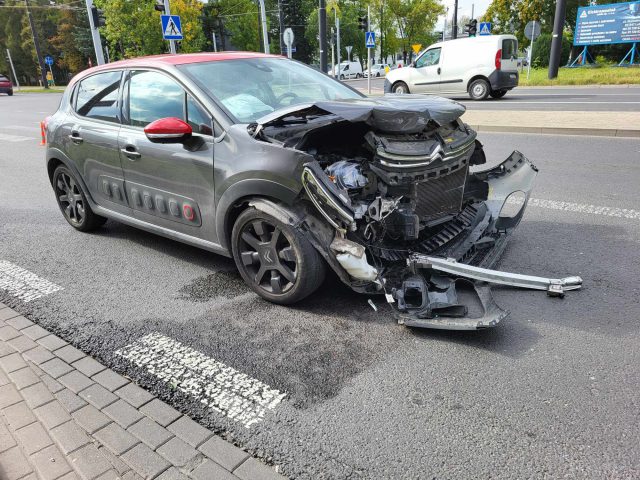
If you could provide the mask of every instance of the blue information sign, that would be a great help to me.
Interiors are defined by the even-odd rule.
[[[54,58],[48,55],[44,58],[45,65],[46,64],[50,66],[54,64]]]
[[[375,48],[375,32],[371,31],[367,31],[366,33],[365,31],[365,42],[366,48]]]
[[[640,42],[640,1],[635,1],[613,4],[578,7],[576,26],[574,38],[574,45],[584,46],[593,45]]]
[[[180,16],[176,15],[161,15],[162,28],[163,38],[166,40],[182,40],[183,36],[181,26]]]
[[[487,35],[491,35],[491,23],[487,22],[480,22],[478,30],[478,34],[482,36]]]

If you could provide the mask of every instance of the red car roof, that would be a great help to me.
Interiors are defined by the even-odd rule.
[[[275,58],[282,58],[282,56],[276,55],[272,55],[256,52],[224,52],[214,53],[208,52],[184,54],[164,54],[141,57],[118,61],[93,68],[96,70],[115,67],[127,67],[145,65],[151,65],[155,63],[159,63],[173,65],[177,65],[206,62],[227,60],[270,57]]]

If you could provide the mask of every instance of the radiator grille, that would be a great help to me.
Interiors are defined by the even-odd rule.
[[[468,169],[468,165],[461,165],[458,169],[448,174],[435,179],[429,180],[418,184],[417,189],[417,197],[416,214],[424,221],[436,219],[445,215],[459,213],[461,209],[464,189]]]

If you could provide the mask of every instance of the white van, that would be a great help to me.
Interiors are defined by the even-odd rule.
[[[356,61],[344,61],[335,66],[335,71],[339,71],[338,78],[342,80],[348,78],[360,78],[363,76],[363,72],[362,67],[360,63]]]
[[[501,98],[510,90],[518,85],[517,51],[518,45],[516,37],[512,35],[490,35],[484,36],[465,38],[436,43],[430,46],[407,68],[396,69],[387,74],[384,87],[385,93],[426,93],[447,96],[455,96],[467,93],[473,100],[483,100],[488,97]]]

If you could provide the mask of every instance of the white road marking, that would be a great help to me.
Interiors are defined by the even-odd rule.
[[[152,375],[200,401],[215,411],[243,424],[247,428],[263,420],[267,409],[274,409],[286,395],[257,380],[160,333],[154,332],[143,337],[132,344],[117,350],[115,354],[123,357],[147,371]]]
[[[613,207],[598,206],[589,204],[585,204],[550,200],[546,200],[535,198],[529,198],[528,206],[548,209],[565,211],[588,214],[631,219],[636,220],[640,220],[640,211],[636,210]],[[516,199],[508,199],[508,203],[518,203]]]
[[[0,142],[4,141],[11,142],[32,141],[34,140],[34,137],[29,137],[0,133]]]
[[[503,105],[522,104],[589,104],[622,104],[626,105],[631,104],[640,104],[640,101],[632,101],[634,102],[626,101],[586,101],[582,100],[572,101],[546,101],[524,100],[504,100],[501,102]],[[491,106],[491,105],[495,106],[496,101],[491,101],[483,104],[479,103],[473,103],[473,105]]]
[[[0,260],[0,289],[7,291],[10,295],[14,296],[26,302],[36,299],[63,289],[62,287],[42,278],[31,272],[5,260]]]
[[[40,132],[40,128],[36,126],[11,125],[6,125],[8,126],[0,126],[0,129],[9,129],[14,130],[29,131]]]

